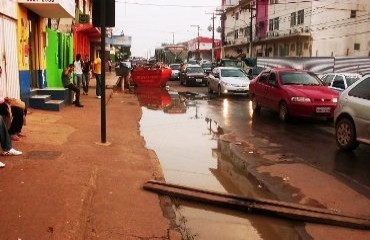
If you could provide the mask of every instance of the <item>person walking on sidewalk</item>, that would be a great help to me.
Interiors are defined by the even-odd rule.
[[[80,102],[80,89],[74,84],[70,82],[71,75],[74,69],[74,64],[69,64],[67,68],[63,71],[62,76],[62,83],[65,89],[66,87],[74,92],[75,92],[76,97],[74,103],[76,107],[83,107],[83,106]]]
[[[85,55],[85,60],[84,58],[83,64],[82,71],[83,69],[82,82],[83,94],[86,95],[88,95],[89,86],[90,76],[91,66],[91,62],[89,58],[89,55]]]
[[[83,60],[81,58],[81,54],[78,53],[74,61],[74,85],[75,83],[78,89],[82,88],[81,87],[82,81],[83,68],[82,70],[83,64]]]
[[[107,62],[109,70],[110,74],[112,70],[112,60],[109,58]]]
[[[97,98],[101,98],[101,94],[103,89],[102,88],[102,82],[101,77],[102,65],[101,60],[99,56],[98,55],[94,62],[94,66],[93,68],[96,80],[96,96]]]

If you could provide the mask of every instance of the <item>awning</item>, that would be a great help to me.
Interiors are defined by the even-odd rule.
[[[101,36],[101,32],[99,28],[95,27],[91,24],[75,24],[74,27],[74,31],[78,33],[81,33],[87,36],[91,39],[96,39],[98,40]]]
[[[37,14],[42,17],[47,18],[74,18],[75,16],[75,1],[73,0],[55,0],[51,1],[45,0],[18,0],[18,3],[29,9]]]

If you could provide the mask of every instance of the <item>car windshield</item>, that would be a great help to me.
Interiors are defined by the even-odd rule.
[[[200,67],[188,67],[186,70],[187,73],[204,73],[204,70]]]
[[[284,85],[323,85],[321,81],[313,74],[312,74],[305,72],[283,72],[280,74],[282,83]]]
[[[180,69],[180,65],[170,65],[170,68],[173,70],[179,70]]]
[[[221,72],[221,76],[224,77],[246,77],[246,76],[241,70],[237,69],[222,69]]]
[[[197,64],[197,61],[195,60],[190,60],[189,59],[188,64]]]
[[[210,63],[204,63],[206,64],[202,64],[201,67],[204,68],[211,68],[212,66],[212,64]]]
[[[345,78],[347,82],[347,87],[350,86],[355,82],[361,78],[357,76],[345,76]]]
[[[225,61],[223,65],[223,66],[234,67],[242,67],[242,62],[238,61]]]

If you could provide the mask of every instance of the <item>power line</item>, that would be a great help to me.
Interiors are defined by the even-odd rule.
[[[185,5],[169,4],[165,4],[147,3],[133,2],[120,0],[116,0],[115,2],[128,4],[131,5],[147,6],[160,7],[172,7],[189,8],[215,8],[220,6],[201,5]]]

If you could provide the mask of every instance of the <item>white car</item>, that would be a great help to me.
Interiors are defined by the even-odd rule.
[[[171,76],[171,80],[174,80],[179,79],[179,74],[180,66],[182,65],[178,64],[174,63],[175,64],[170,64],[169,67],[170,67],[172,71]]]
[[[250,79],[248,77],[242,70],[236,67],[215,67],[212,71],[208,79],[208,92],[211,93],[216,92],[220,96],[230,94],[248,94],[249,90]]]
[[[329,74],[324,74],[321,78],[321,79],[324,83],[326,85],[330,88],[331,88],[340,92],[352,85],[354,83],[361,78],[361,74],[347,73],[327,73]]]
[[[339,148],[346,150],[353,150],[361,143],[370,144],[370,75],[366,75],[342,92],[334,112],[335,132],[336,141]]]

